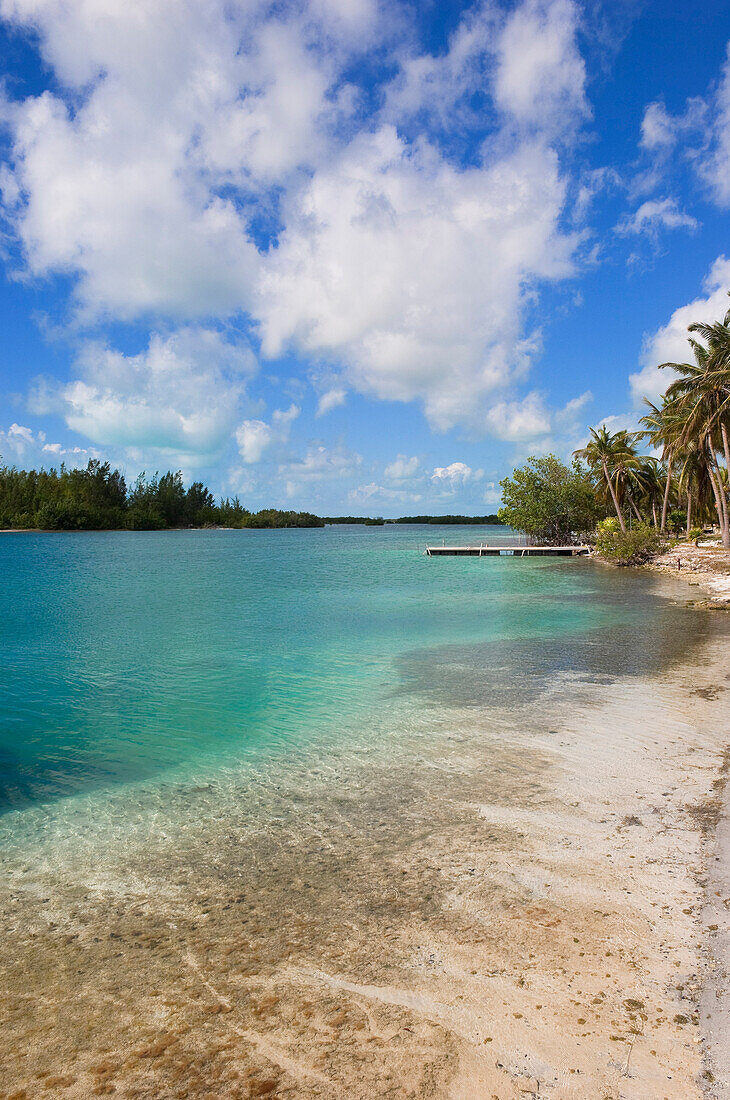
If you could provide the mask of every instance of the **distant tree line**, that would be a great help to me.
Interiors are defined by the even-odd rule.
[[[254,513],[243,507],[238,498],[225,498],[217,505],[211,491],[200,481],[185,487],[180,471],[148,477],[142,472],[129,490],[123,475],[108,464],[91,459],[86,468],[82,469],[21,470],[0,464],[0,528],[35,528],[51,530],[159,530],[192,527],[217,526],[247,528],[321,527],[325,521],[310,513],[267,509]]]
[[[454,515],[450,514],[441,516],[423,515],[402,517],[392,522],[403,524],[422,524],[445,525],[502,525],[503,521],[496,514],[477,516]]]
[[[460,525],[502,525],[497,513],[483,516],[449,515],[442,516],[424,515],[399,517],[394,519],[385,519],[381,517],[347,516],[325,517],[325,523],[334,525],[345,524],[375,525],[379,526],[387,524]]]
[[[324,517],[324,523],[332,525],[365,524],[370,517],[360,516],[335,516],[333,517]]]

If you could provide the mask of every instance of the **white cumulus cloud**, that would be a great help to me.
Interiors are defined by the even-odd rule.
[[[256,361],[248,347],[226,340],[217,330],[185,328],[169,334],[152,334],[148,347],[137,355],[128,356],[99,342],[86,342],[76,361],[77,377],[64,385],[40,381],[31,396],[31,408],[37,412],[54,411],[63,416],[68,427],[104,447],[171,456],[195,465],[218,454],[230,438],[236,423],[238,404],[244,393],[246,380],[256,370]]]
[[[480,480],[483,476],[483,470],[474,470],[462,461],[455,461],[445,467],[435,467],[430,479],[434,482],[442,484],[452,489],[464,485],[473,480]]]
[[[293,403],[288,410],[274,410],[270,424],[258,419],[245,419],[236,431],[236,439],[242,460],[247,464],[256,464],[261,460],[265,452],[275,444],[280,445],[288,440],[291,423],[300,415],[300,408]]]
[[[473,121],[473,112],[464,100],[474,93],[487,88],[494,65],[500,19],[497,9],[488,4],[477,4],[466,11],[449,41],[447,51],[437,56],[426,53],[417,53],[401,57],[399,71],[387,89],[384,115],[389,119],[408,119],[415,116],[428,117],[451,128],[460,121]]]
[[[258,419],[246,419],[239,427],[236,432],[236,437],[241,457],[246,464],[253,464],[259,462],[264,452],[271,444],[273,436],[271,426]]]
[[[572,275],[578,237],[563,228],[570,174],[560,165],[566,138],[589,113],[578,36],[581,12],[574,0],[524,0],[506,12],[486,2],[465,11],[440,58],[395,47],[397,19],[375,0],[301,0],[275,5],[259,0],[139,0],[0,0],[0,12],[13,28],[31,32],[50,74],[52,90],[2,103],[11,146],[0,176],[6,218],[21,246],[26,275],[63,275],[74,289],[76,325],[141,320],[153,330],[147,351],[125,356],[100,341],[86,346],[74,382],[51,388],[66,423],[100,445],[156,449],[198,462],[236,438],[245,463],[254,463],[284,432],[273,420],[241,420],[240,386],[231,367],[183,349],[185,341],[215,342],[214,324],[244,313],[252,321],[267,358],[295,350],[328,379],[319,392],[319,416],[341,404],[350,389],[388,401],[419,402],[435,429],[492,427],[489,413],[525,378],[538,346],[530,319],[540,287]],[[477,91],[493,131],[465,168],[449,157],[425,122],[439,115],[448,122],[451,103],[464,112]],[[365,108],[349,80],[362,51],[375,43],[387,61],[382,108]],[[179,335],[155,335],[179,325]]]
[[[345,364],[347,382],[359,391],[389,400],[421,400],[432,424],[443,429],[472,417],[487,394],[523,373],[526,365],[521,326],[527,295],[536,281],[559,279],[571,273],[574,239],[561,233],[558,223],[566,192],[555,154],[541,144],[529,144],[485,167],[459,171],[425,143],[409,148],[390,125],[357,138],[339,156],[315,174],[291,207],[288,225],[264,272],[257,311],[260,316],[264,355],[277,356],[290,344],[308,355],[327,355]]]
[[[421,469],[419,460],[417,456],[412,456],[398,455],[394,461],[385,467],[384,474],[385,478],[392,481],[400,481],[413,478],[418,475]]]
[[[688,98],[684,110],[675,114],[670,113],[662,101],[654,101],[646,107],[642,121],[640,147],[653,158],[653,168],[638,181],[641,190],[648,190],[657,185],[660,178],[671,170],[677,157],[687,161],[715,204],[722,208],[730,208],[730,43],[727,44],[725,61],[718,79],[705,95]]]
[[[376,4],[363,0],[336,15],[323,0],[274,8],[262,2],[147,0],[129,4],[116,0],[1,0],[0,13],[13,27],[35,32],[40,51],[57,78],[61,89],[3,105],[12,136],[12,159],[1,179],[9,218],[23,246],[28,269],[37,276],[59,272],[77,276],[76,292],[84,315],[129,318],[147,314],[186,319],[227,315],[250,308],[252,288],[258,277],[259,253],[248,232],[252,197],[269,184],[281,185],[292,171],[311,166],[326,153],[332,127],[353,108],[345,87],[333,92],[346,59],[367,43],[376,21]]]
[[[513,442],[532,441],[549,434],[552,428],[550,415],[544,404],[541,396],[534,392],[517,401],[503,401],[496,404],[489,410],[486,420],[490,432],[500,439]]]
[[[349,478],[357,472],[362,463],[362,456],[340,445],[330,447],[323,444],[311,444],[303,457],[281,463],[278,468],[278,475],[286,481],[287,495],[292,496],[303,486],[316,483]]]
[[[101,456],[97,450],[73,446],[65,446],[58,442],[48,442],[46,432],[42,430],[34,431],[29,427],[13,422],[6,430],[0,429],[0,463],[9,464],[20,460],[26,466],[43,466],[54,465],[59,458],[71,466],[84,465],[91,458],[97,458]]]
[[[341,406],[345,403],[347,394],[345,389],[341,387],[333,387],[322,394],[319,398],[316,413],[319,418],[333,409]]]
[[[727,56],[722,72],[722,76],[712,104],[714,121],[711,149],[709,155],[702,158],[698,163],[698,170],[711,189],[712,194],[717,204],[724,208],[730,207],[730,42],[727,48]]]
[[[383,506],[388,507],[394,504],[417,503],[422,500],[422,493],[401,489],[395,489],[391,487],[381,485],[375,482],[370,482],[356,487],[348,492],[348,500],[354,504],[363,504],[371,508],[375,508]]]

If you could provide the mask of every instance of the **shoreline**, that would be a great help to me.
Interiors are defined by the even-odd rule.
[[[695,601],[695,606],[710,610],[718,609],[725,610],[730,609],[730,551],[718,546],[703,545],[698,547],[693,544],[682,543],[658,556],[644,567],[652,571],[675,577],[691,585],[697,585],[705,590],[707,598],[703,601]]]

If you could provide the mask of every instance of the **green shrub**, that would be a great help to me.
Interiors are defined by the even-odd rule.
[[[32,529],[35,525],[35,519],[33,514],[29,512],[23,512],[13,517],[11,526],[23,529]]]
[[[703,528],[691,528],[687,535],[687,541],[697,543],[697,540],[702,537],[703,533]]]
[[[679,534],[684,531],[686,523],[686,510],[683,508],[674,508],[669,511],[667,518],[667,526],[672,533]]]
[[[126,526],[131,530],[139,531],[150,530],[165,530],[165,519],[155,501],[143,499],[137,501],[129,506],[126,516]]]
[[[620,566],[639,565],[648,561],[663,548],[663,540],[660,534],[646,523],[636,524],[629,530],[622,532],[617,519],[609,518],[598,524],[596,547],[597,553],[606,560]]]

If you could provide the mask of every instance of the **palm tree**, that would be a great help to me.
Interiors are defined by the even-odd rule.
[[[639,464],[630,476],[632,497],[645,508],[647,514],[651,513],[654,527],[658,528],[657,505],[664,497],[666,480],[663,468],[655,457],[645,456],[638,459]]]
[[[707,457],[702,447],[695,440],[685,448],[682,457],[678,480],[680,491],[686,493],[687,507],[686,528],[688,535],[692,525],[693,505],[696,513],[700,518],[707,515],[709,503],[712,497],[707,464]]]
[[[677,456],[679,431],[676,410],[665,398],[660,408],[647,399],[644,400],[650,411],[639,420],[645,429],[641,433],[655,449],[661,450],[661,459],[666,465],[666,472],[661,517],[660,530],[665,532],[674,464]]]
[[[722,321],[709,325],[702,322],[695,322],[689,326],[688,331],[700,334],[707,342],[707,373],[705,381],[706,388],[713,392],[716,405],[716,417],[722,437],[726,469],[730,473],[730,446],[728,438],[730,415],[730,310]],[[694,346],[696,342],[690,341]]]
[[[708,339],[708,347],[690,338],[695,363],[665,363],[660,366],[672,368],[677,377],[668,385],[664,403],[670,406],[676,443],[683,449],[694,444],[699,450],[706,468],[715,500],[723,546],[730,549],[730,516],[727,490],[718,454],[724,452],[726,469],[730,468],[730,447],[728,443],[728,421],[730,417],[730,367],[727,360],[727,354],[730,347],[729,313],[723,325],[710,326],[699,324],[691,325],[690,330],[699,332]]]
[[[604,423],[599,429],[590,428],[591,437],[586,446],[573,452],[578,457],[584,459],[602,484],[609,491],[622,532],[627,532],[620,501],[629,474],[638,467],[638,458],[634,446],[634,436],[625,430],[611,434]]]

